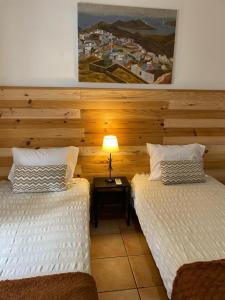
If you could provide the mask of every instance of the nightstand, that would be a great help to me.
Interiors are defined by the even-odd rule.
[[[131,205],[131,187],[129,182],[126,177],[115,177],[121,179],[122,183],[123,184],[117,185],[115,182],[111,183],[107,182],[105,177],[95,177],[93,180],[93,212],[95,227],[99,226],[98,225],[99,207],[103,204],[107,203],[107,196],[109,193],[114,195],[115,193],[115,200],[118,198],[118,199],[122,199],[122,204],[124,208],[124,214],[127,218],[127,225],[131,224],[130,223]],[[122,198],[121,198],[117,197],[119,192],[121,194]]]

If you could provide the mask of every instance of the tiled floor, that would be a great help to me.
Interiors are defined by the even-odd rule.
[[[95,278],[100,300],[167,300],[166,292],[161,279],[159,273],[145,239],[138,224],[139,223],[132,224],[128,227],[124,220],[118,220],[100,220],[98,228],[91,227],[91,247],[92,269],[92,274]]]

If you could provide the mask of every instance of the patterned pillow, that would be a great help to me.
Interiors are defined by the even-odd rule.
[[[193,183],[200,183],[205,182],[205,176],[203,167],[203,163],[202,161],[192,160],[181,160],[179,161],[161,161],[161,168],[162,180],[163,184],[168,185],[172,184]]]
[[[52,192],[56,192],[63,191],[67,189],[66,180],[66,175],[67,165],[60,165],[38,166],[18,166],[18,164],[15,168],[15,174],[13,182],[13,193],[27,193]]]

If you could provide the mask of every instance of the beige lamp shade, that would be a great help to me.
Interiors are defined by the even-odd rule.
[[[111,152],[110,153],[119,151],[118,143],[117,138],[118,137],[114,136],[110,135],[111,136],[106,136],[103,138],[103,142],[102,149],[107,152]]]

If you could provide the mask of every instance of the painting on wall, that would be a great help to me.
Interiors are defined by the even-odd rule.
[[[148,84],[168,84],[172,83],[172,76],[174,56],[174,52],[177,10],[129,7],[88,3],[78,3],[78,22],[79,82],[111,83]]]

